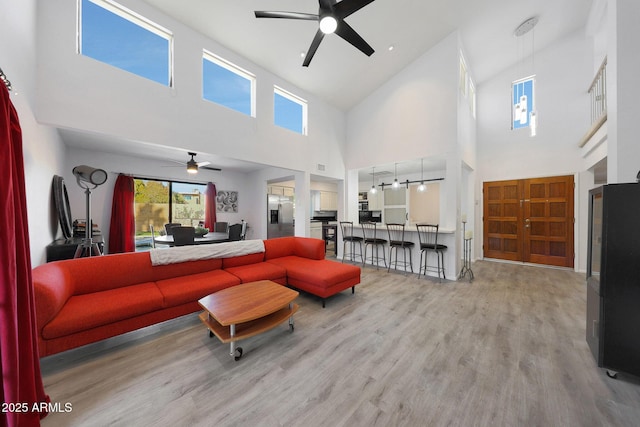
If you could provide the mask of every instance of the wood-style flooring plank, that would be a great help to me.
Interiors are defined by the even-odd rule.
[[[597,368],[585,340],[586,287],[584,275],[566,270],[481,261],[472,264],[476,279],[471,283],[430,280],[366,267],[354,296],[348,290],[328,299],[324,310],[319,299],[301,292],[294,333],[290,333],[286,324],[238,343],[245,351],[238,363],[228,355],[228,346],[210,338],[195,314],[47,358],[41,361],[46,390],[53,402],[72,403],[72,412],[51,414],[41,422],[44,427],[102,425],[131,426],[454,426],[633,426],[640,425],[640,379],[620,374],[616,381]]]

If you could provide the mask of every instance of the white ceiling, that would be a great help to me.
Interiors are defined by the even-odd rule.
[[[518,25],[532,16],[539,16],[539,22],[531,34],[537,51],[586,26],[592,0],[377,0],[345,19],[376,51],[369,58],[336,35],[325,36],[308,69],[302,66],[301,52],[306,52],[317,29],[316,22],[279,19],[256,19],[254,10],[291,11],[309,13],[318,13],[318,0],[144,0],[149,4],[294,85],[345,111],[355,106],[370,93],[455,30],[459,30],[470,72],[478,87],[485,80],[523,59],[523,39],[518,40],[513,34]],[[69,145],[89,148],[108,147],[108,151],[158,159],[187,159],[186,150],[133,143],[129,141],[105,140],[100,136],[66,130],[61,132],[63,138]],[[197,160],[206,160],[226,170],[247,171],[259,169],[264,166],[203,154]]]
[[[256,19],[254,10],[290,11],[308,13],[318,13],[318,0],[144,0],[160,10],[282,78],[344,110],[349,110],[375,89],[455,30],[459,30],[466,51],[467,61],[477,84],[522,59],[522,51],[513,33],[518,25],[532,16],[539,16],[540,20],[534,31],[536,49],[540,49],[585,26],[593,0],[377,0],[345,19],[376,51],[370,58],[336,35],[325,36],[308,69],[302,66],[301,52],[306,52],[317,30],[316,22],[279,19]],[[387,50],[393,44],[394,50]]]

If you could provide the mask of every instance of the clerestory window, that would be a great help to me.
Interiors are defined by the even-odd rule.
[[[167,86],[172,86],[172,66],[173,36],[170,31],[117,3],[110,0],[79,0],[78,31],[78,53]]]
[[[203,98],[253,117],[256,117],[255,108],[255,91],[256,79],[254,75],[234,64],[224,59],[205,50],[203,53]]]
[[[279,87],[274,86],[274,124],[281,127],[294,131],[303,135],[307,135],[307,101]]]

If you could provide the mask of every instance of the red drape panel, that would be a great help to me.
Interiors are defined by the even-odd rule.
[[[213,224],[217,221],[216,212],[216,200],[217,192],[215,184],[208,181],[205,194],[205,228],[208,228],[209,230],[213,230]]]
[[[0,372],[2,379],[2,386],[0,390],[0,404],[8,403],[27,404],[12,412],[0,411],[0,426],[38,426],[40,418],[45,416],[47,412],[39,411],[40,403],[48,403],[49,399],[44,390],[41,374],[36,337],[36,325],[34,295],[32,282],[23,156],[21,130],[17,114],[10,99],[6,86],[0,82],[0,227],[2,234],[0,241],[0,258],[2,265],[0,271]],[[26,408],[26,412],[19,411]]]
[[[135,225],[134,202],[134,181],[132,177],[120,174],[117,179],[114,188],[109,237],[109,253],[135,252]]]

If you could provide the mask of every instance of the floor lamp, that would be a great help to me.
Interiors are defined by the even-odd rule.
[[[92,241],[91,197],[91,191],[106,182],[108,176],[106,171],[88,166],[84,165],[73,167],[73,173],[76,177],[78,185],[85,190],[86,200],[86,213],[85,236],[82,241],[78,246],[75,252],[74,258],[96,255],[102,255],[101,251],[98,244]]]

